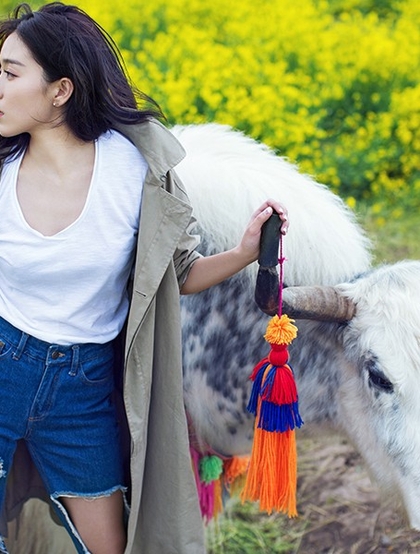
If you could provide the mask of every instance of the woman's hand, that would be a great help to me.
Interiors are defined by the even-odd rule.
[[[237,248],[244,258],[249,260],[248,264],[258,259],[259,253],[261,230],[263,225],[270,217],[273,213],[273,211],[277,212],[281,221],[281,232],[284,236],[287,233],[289,225],[288,213],[286,207],[282,204],[272,199],[267,199],[252,215],[247,227],[246,228],[241,241]]]
[[[269,218],[272,214],[273,210],[277,212],[282,223],[281,228],[282,234],[286,234],[289,226],[288,215],[287,209],[280,203],[269,198],[265,203],[260,206],[253,214],[246,228],[240,243],[234,248],[225,252],[206,257],[199,258],[195,261],[181,290],[181,294],[189,294],[198,292],[221,282],[244,268],[249,264],[258,259],[260,247],[261,227]]]

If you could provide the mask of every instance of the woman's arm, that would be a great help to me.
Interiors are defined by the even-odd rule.
[[[198,292],[217,284],[241,270],[258,258],[261,232],[261,227],[269,218],[275,209],[282,221],[281,230],[282,234],[286,234],[288,227],[288,217],[287,210],[283,205],[276,201],[269,199],[261,206],[253,214],[240,243],[234,248],[225,252],[206,257],[199,258],[194,263],[181,289],[181,294],[189,294]]]

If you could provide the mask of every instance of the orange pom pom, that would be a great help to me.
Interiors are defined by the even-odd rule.
[[[289,344],[296,338],[297,334],[297,327],[293,324],[294,320],[290,319],[285,313],[280,317],[277,315],[273,316],[268,325],[264,336],[265,340],[271,344],[281,345],[282,344]]]

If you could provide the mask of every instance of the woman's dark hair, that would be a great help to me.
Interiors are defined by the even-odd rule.
[[[34,13],[28,4],[20,4],[8,19],[0,21],[0,49],[8,36],[15,32],[30,51],[34,59],[42,67],[46,82],[53,82],[64,77],[70,78],[74,86],[73,93],[65,105],[64,121],[78,138],[85,141],[95,140],[104,132],[118,124],[134,124],[152,117],[163,118],[160,108],[153,100],[132,86],[127,76],[121,54],[114,41],[106,31],[82,10],[75,6],[54,2],[45,5]],[[0,137],[0,160],[6,154],[19,154],[29,142],[29,136],[24,134],[13,137]]]

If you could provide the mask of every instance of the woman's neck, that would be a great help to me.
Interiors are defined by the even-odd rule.
[[[48,134],[41,140],[39,136],[31,138],[28,148],[20,165],[16,187],[18,201],[23,215],[29,226],[45,236],[53,236],[71,225],[80,215],[86,202],[91,184],[95,161],[95,146],[93,142],[84,142],[76,139],[71,134],[64,138],[56,135],[52,140],[52,134]]]
[[[28,147],[25,153],[24,157],[26,164],[35,165],[41,167],[59,175],[68,174],[74,168],[92,163],[94,149],[93,142],[86,142],[79,139],[66,127],[61,126],[44,133],[40,133],[35,136],[31,136]]]

